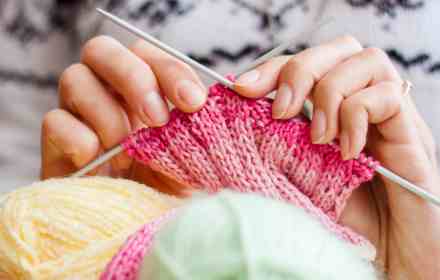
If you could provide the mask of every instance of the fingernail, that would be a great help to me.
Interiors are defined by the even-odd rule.
[[[200,108],[205,102],[206,100],[206,95],[204,91],[198,85],[193,82],[189,80],[183,80],[179,82],[178,81],[177,89],[177,93],[179,97],[186,105],[192,109]]]
[[[260,75],[259,71],[255,70],[252,70],[243,74],[237,79],[236,84],[245,85],[251,84],[255,82],[259,79]]]
[[[344,131],[342,131],[339,137],[340,146],[341,152],[341,156],[343,160],[348,160],[349,158],[350,148],[350,144],[348,134]]]
[[[356,130],[352,136],[350,140],[349,152],[351,156],[351,158],[357,159],[362,150],[366,144],[366,137],[368,129],[368,125],[361,127],[361,130]]]
[[[275,100],[273,104],[272,111],[272,117],[275,119],[281,119],[286,114],[289,107],[292,103],[293,99],[293,93],[290,87],[287,83],[282,83],[280,87],[278,89]]]
[[[144,121],[146,121],[148,125],[162,125],[168,122],[169,117],[168,108],[161,95],[156,91],[152,91],[144,95],[144,98],[142,108],[144,117]]]
[[[326,129],[326,118],[325,113],[321,110],[316,108],[313,114],[311,132],[312,142],[315,144],[322,144],[324,140]]]

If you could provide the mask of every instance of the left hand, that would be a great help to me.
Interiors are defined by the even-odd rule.
[[[255,98],[261,97],[274,90],[278,90],[273,105],[273,118],[287,119],[299,114],[307,97],[315,104],[311,127],[311,140],[317,144],[324,144],[339,139],[343,159],[354,159],[366,147],[373,156],[389,169],[440,197],[440,186],[433,139],[429,129],[416,110],[410,96],[403,93],[402,80],[384,51],[374,48],[363,49],[357,40],[349,36],[345,36],[325,44],[305,50],[295,55],[277,57],[240,76],[235,84],[235,90],[242,95]],[[382,177],[382,183],[386,188],[360,188],[354,192],[341,218],[341,223],[345,224],[369,238],[378,249],[379,260],[388,272],[390,279],[402,279],[403,274],[409,279],[437,279],[440,274],[440,244],[437,239],[440,234],[440,210],[434,206]]]

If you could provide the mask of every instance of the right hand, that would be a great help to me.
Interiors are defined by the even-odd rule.
[[[169,119],[169,110],[166,99],[170,101],[183,112],[195,112],[203,106],[207,97],[207,90],[197,75],[190,67],[144,41],[139,40],[128,49],[111,37],[99,36],[87,42],[82,51],[81,62],[68,67],[61,76],[59,86],[60,109],[53,110],[46,114],[42,127],[42,163],[41,178],[60,177],[68,175],[82,167],[102,153],[121,142],[130,132],[144,126],[152,127],[165,125]],[[176,192],[180,187],[142,165],[135,163],[126,155],[122,153],[105,165],[91,172],[95,174],[124,177],[143,182],[169,192]]]

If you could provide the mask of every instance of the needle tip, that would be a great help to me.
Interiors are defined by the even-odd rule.
[[[108,17],[112,17],[112,15],[108,12],[104,10],[103,9],[98,7],[97,9],[96,7],[96,11],[102,15]]]

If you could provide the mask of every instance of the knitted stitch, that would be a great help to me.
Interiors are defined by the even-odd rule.
[[[171,111],[171,120],[166,126],[158,128],[143,128],[127,138],[123,145],[129,155],[153,169],[168,175],[177,181],[195,188],[200,188],[210,193],[214,193],[226,187],[236,191],[258,193],[264,196],[282,200],[303,208],[318,219],[331,230],[342,238],[355,244],[359,244],[368,241],[351,230],[336,223],[352,191],[362,183],[371,179],[374,174],[373,166],[377,163],[362,153],[358,159],[345,161],[341,159],[339,148],[337,144],[316,145],[311,143],[309,121],[303,117],[294,118],[289,120],[273,120],[271,116],[271,101],[267,98],[252,100],[241,97],[220,84],[211,87],[207,103],[201,111],[189,114],[175,110]]]
[[[371,247],[370,242],[347,227],[340,226],[337,222],[350,194],[362,183],[370,180],[374,174],[375,161],[363,154],[356,160],[342,161],[338,147],[335,143],[323,145],[315,145],[311,143],[309,121],[303,117],[286,120],[272,120],[270,99],[249,100],[241,97],[219,84],[210,87],[207,104],[198,113],[186,114],[174,109],[171,113],[171,120],[166,126],[159,128],[145,128],[134,133],[122,144],[130,156],[158,171],[164,173],[182,183],[214,194],[224,188],[242,192],[254,192],[269,197],[285,201],[302,208],[318,219],[330,230],[346,241],[356,245]],[[143,257],[150,249],[155,232],[164,219],[148,224],[128,239],[126,243],[108,266],[100,280],[112,280],[116,279],[135,280]]]
[[[125,243],[107,266],[103,274],[101,275],[100,280],[136,280],[144,257],[150,250],[152,246],[154,236],[162,224],[174,214],[174,210],[148,223],[137,232],[129,237]]]

